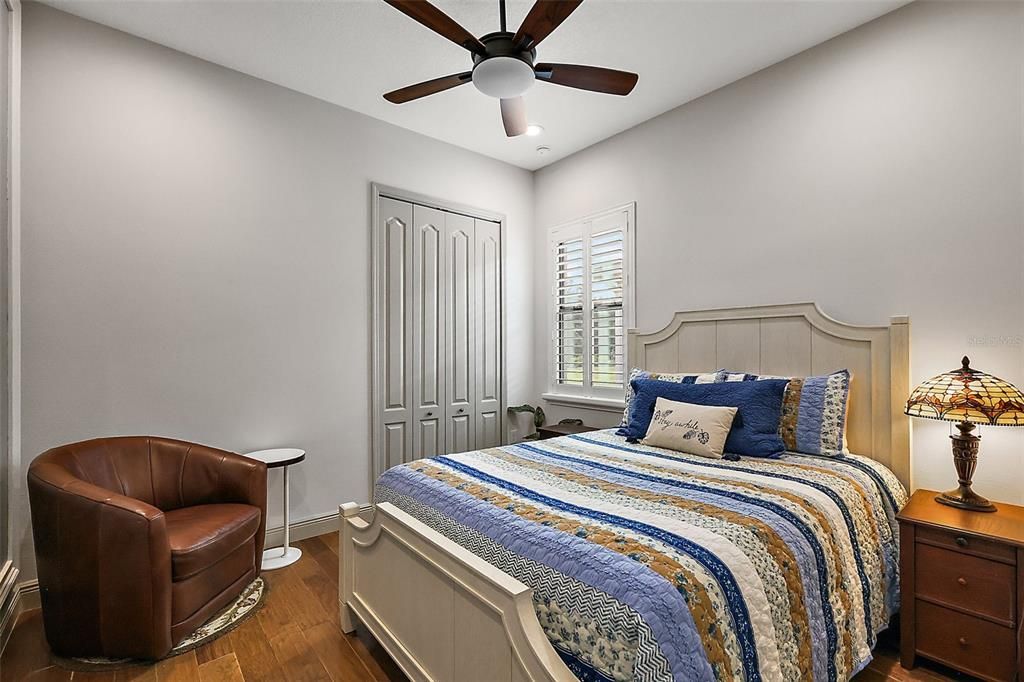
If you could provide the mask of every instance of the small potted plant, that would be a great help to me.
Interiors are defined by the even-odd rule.
[[[533,417],[534,431],[518,441],[526,441],[537,440],[539,435],[537,429],[544,425],[545,421],[545,414],[543,410],[540,406],[534,406],[527,404],[516,406],[511,406],[507,408],[507,414],[511,421],[517,413],[531,413]]]

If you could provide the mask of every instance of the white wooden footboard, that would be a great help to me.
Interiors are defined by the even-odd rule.
[[[375,505],[372,521],[361,519],[357,503],[346,503],[340,507],[340,612],[343,631],[353,632],[358,618],[412,680],[494,682],[534,680],[571,682],[575,680],[544,634],[533,609],[532,590],[388,502]]]

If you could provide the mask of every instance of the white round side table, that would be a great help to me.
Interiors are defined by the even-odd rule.
[[[270,468],[283,467],[283,483],[284,505],[283,509],[284,537],[283,547],[267,549],[262,554],[262,570],[271,570],[285,567],[298,561],[302,554],[300,549],[289,546],[289,467],[303,461],[305,457],[305,451],[297,448],[278,448],[251,452],[244,455],[264,463]]]

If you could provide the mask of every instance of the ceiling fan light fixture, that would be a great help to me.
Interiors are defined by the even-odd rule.
[[[472,80],[475,87],[484,94],[493,97],[503,99],[509,99],[521,96],[535,83],[535,76],[533,68],[526,62],[519,58],[507,56],[496,56],[479,61],[475,66],[472,73]]]
[[[394,104],[401,104],[449,90],[472,81],[478,91],[499,101],[502,123],[507,137],[536,136],[544,132],[541,126],[528,124],[525,102],[523,96],[538,78],[553,85],[622,96],[630,94],[637,82],[638,74],[605,68],[574,64],[546,63],[537,64],[536,46],[561,25],[584,0],[536,0],[515,33],[507,30],[505,0],[499,0],[500,30],[476,37],[427,0],[383,0],[389,5],[430,30],[469,51],[474,65],[472,71],[456,73],[407,86],[384,94],[386,100]],[[537,151],[542,154],[550,150],[542,145]]]

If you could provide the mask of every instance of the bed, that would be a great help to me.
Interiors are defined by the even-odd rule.
[[[887,625],[898,601],[898,548],[895,519],[910,486],[909,432],[900,407],[908,388],[909,322],[902,316],[879,328],[834,322],[810,304],[679,313],[658,333],[629,332],[629,364],[661,372],[726,367],[765,374],[805,375],[848,367],[853,373],[847,430],[851,452],[867,454],[833,458],[788,454],[777,460],[714,460],[630,443],[610,430],[422,460],[390,469],[377,482],[374,508],[367,518],[354,503],[342,505],[340,592],[342,625],[349,632],[361,621],[413,680],[567,680],[646,679],[846,680],[867,664],[877,633]]]

